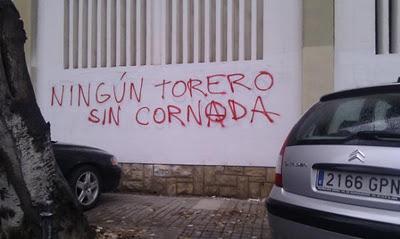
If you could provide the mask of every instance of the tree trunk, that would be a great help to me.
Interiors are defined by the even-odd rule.
[[[26,65],[24,53],[24,45],[26,38],[22,21],[17,10],[11,0],[0,0],[0,140],[0,238],[20,239],[29,238],[93,238],[94,236],[89,229],[88,223],[72,194],[70,189],[55,162],[54,156],[50,139],[50,125],[44,121],[36,101]],[[51,235],[43,237],[41,228],[44,216],[51,216],[42,213],[47,210],[54,214],[50,217],[52,229]],[[50,201],[54,202],[51,209],[47,208]]]

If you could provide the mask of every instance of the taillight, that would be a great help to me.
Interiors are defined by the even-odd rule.
[[[285,150],[286,149],[287,143],[289,137],[287,137],[281,148],[279,155],[278,161],[276,166],[275,175],[275,185],[279,187],[283,187],[283,186],[282,167]]]

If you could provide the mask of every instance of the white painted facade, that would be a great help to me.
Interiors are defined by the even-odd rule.
[[[266,0],[248,1],[240,0],[168,1],[148,0],[146,7],[138,8],[145,0],[117,2],[110,0],[68,0],[38,0],[37,45],[35,63],[35,87],[39,104],[46,119],[51,122],[52,136],[54,140],[101,147],[116,155],[120,162],[177,164],[263,166],[274,166],[281,144],[301,113],[301,91],[302,3],[296,0]],[[140,15],[145,11],[147,17],[133,20],[132,9]],[[264,14],[257,18],[259,6]],[[100,1],[108,6],[101,10]],[[199,8],[200,3],[205,5],[203,9]],[[180,8],[182,14],[177,17]],[[232,7],[237,3],[239,8]]]
[[[396,82],[400,74],[400,5],[398,1],[380,0],[335,0],[335,7],[335,90]]]

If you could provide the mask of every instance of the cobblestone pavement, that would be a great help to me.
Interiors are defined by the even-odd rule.
[[[163,238],[167,239],[180,238],[270,238],[270,229],[265,215],[266,211],[263,202],[256,200],[245,200],[205,197],[173,197],[146,195],[124,194],[103,194],[97,207],[85,213],[91,224],[97,225],[107,231],[112,231],[118,234],[125,234],[124,238]]]

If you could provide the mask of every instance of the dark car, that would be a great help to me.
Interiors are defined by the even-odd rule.
[[[95,206],[102,192],[109,192],[115,190],[118,186],[121,174],[121,170],[118,165],[117,161],[113,155],[103,150],[97,148],[84,146],[53,142],[53,147],[56,160],[63,174],[71,186],[72,190],[78,201],[85,210]]]

